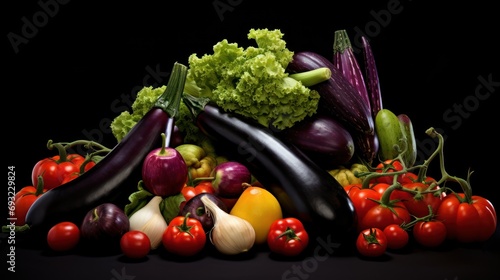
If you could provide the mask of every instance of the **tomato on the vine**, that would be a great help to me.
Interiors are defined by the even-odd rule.
[[[438,220],[432,220],[428,221],[418,221],[413,227],[413,236],[416,242],[426,247],[436,247],[442,244],[446,239],[447,235],[446,231],[446,227],[444,223]]]
[[[390,199],[392,200],[397,199],[402,201],[408,197],[408,194],[403,191],[399,189],[393,189],[391,192]],[[377,183],[373,185],[372,186],[371,188],[376,191],[382,196],[387,189],[391,186],[391,184],[383,183]]]
[[[344,189],[347,193],[352,202],[357,215],[357,219],[360,220],[363,218],[368,210],[378,205],[376,201],[381,198],[381,194],[372,188],[362,188],[362,184],[353,184],[344,186]]]
[[[85,161],[84,157],[78,154],[68,154],[66,158],[61,159],[59,155],[48,158],[43,159],[37,162],[33,168],[32,173],[32,180],[33,186],[38,185],[38,177],[42,176],[44,184],[44,189],[49,190],[56,187],[60,186],[65,178],[68,174],[79,173],[81,164]]]
[[[395,201],[392,197],[393,191],[398,190],[398,185],[392,185],[384,191],[382,196],[378,202],[377,200],[377,205],[369,209],[363,217],[358,222],[358,229],[377,228],[383,229],[387,226],[391,224],[398,224],[409,223],[411,220],[411,216],[410,214],[402,202],[396,199]]]
[[[375,171],[378,173],[391,173],[395,172],[402,171],[404,168],[403,164],[398,160],[394,159],[389,159],[381,162],[375,167]],[[372,183],[385,183],[391,185],[393,184],[394,176],[395,175],[384,175],[386,176],[382,176],[374,178],[371,182]]]
[[[127,232],[121,237],[120,242],[120,246],[122,253],[126,256],[130,258],[136,259],[143,258],[148,255],[151,249],[151,243],[149,238],[144,232],[137,230],[132,230]]]
[[[403,185],[403,189],[404,188],[417,193],[413,194],[409,192],[406,192],[406,197],[402,199],[403,203],[411,214],[417,217],[421,217],[425,216],[429,214],[429,206],[431,207],[432,213],[436,213],[443,199],[447,194],[444,192],[435,193],[434,191],[439,191],[440,187],[437,185],[430,189],[430,184],[419,182],[414,182]]]
[[[271,251],[278,254],[286,256],[296,256],[303,252],[308,245],[309,241],[309,236],[302,223],[298,218],[288,217],[287,218],[279,219],[272,223],[267,238],[267,243]]]
[[[386,252],[388,243],[387,242],[387,238],[382,230],[378,228],[368,228],[361,231],[358,235],[356,242],[356,247],[358,252],[362,255],[368,257],[375,257],[382,256]]]
[[[383,229],[383,231],[387,239],[387,248],[395,250],[403,248],[409,243],[409,235],[407,231],[398,224],[390,224]]]
[[[193,256],[200,252],[204,248],[206,241],[206,234],[200,221],[194,218],[189,218],[189,212],[184,216],[178,216],[171,220],[167,228],[162,235],[162,243],[164,247],[168,252],[181,256]]]
[[[73,249],[79,243],[81,234],[79,227],[75,224],[71,222],[65,221],[66,222],[61,222],[51,227],[47,234],[47,243],[50,248],[55,251],[67,251]]]
[[[461,242],[482,242],[487,240],[496,232],[497,219],[497,215],[494,207],[490,201],[480,196],[471,195],[467,196],[463,193],[454,193],[445,197],[441,203],[436,214],[439,219],[445,224],[447,232],[447,238]]]

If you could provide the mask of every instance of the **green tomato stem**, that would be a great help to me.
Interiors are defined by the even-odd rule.
[[[440,185],[447,181],[452,181],[458,183],[461,187],[464,193],[464,197],[462,200],[457,194],[457,198],[461,201],[469,203],[472,203],[472,190],[469,181],[469,177],[471,173],[469,172],[468,176],[467,181],[461,178],[455,176],[451,176],[445,169],[444,156],[444,140],[443,136],[439,133],[432,127],[425,132],[432,137],[438,137],[439,142],[436,150],[432,156],[435,156],[436,152],[439,156],[440,160],[440,170],[442,175],[441,179],[437,182],[432,183],[430,187],[431,188],[436,185]]]

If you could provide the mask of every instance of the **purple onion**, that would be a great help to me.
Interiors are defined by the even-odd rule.
[[[244,189],[242,183],[246,183],[250,184],[251,180],[251,174],[249,170],[246,166],[241,163],[234,161],[228,161],[218,165],[212,170],[211,177],[214,177],[212,184],[213,187],[217,196],[228,198],[235,198],[240,196]]]
[[[144,160],[142,170],[142,179],[146,189],[155,195],[164,197],[179,194],[187,181],[188,171],[187,166],[181,154],[174,148],[168,147],[163,148],[158,148],[151,151]]]

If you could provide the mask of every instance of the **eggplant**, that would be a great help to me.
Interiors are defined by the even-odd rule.
[[[374,118],[372,117],[369,105],[362,97],[354,87],[334,64],[324,57],[316,53],[310,51],[296,52],[287,69],[293,72],[300,72],[319,67],[327,67],[331,69],[332,74],[329,80],[311,87],[319,92],[321,99],[319,105],[319,112],[327,114],[340,120],[346,129],[351,133],[355,146],[356,155],[366,163],[371,164],[378,151],[378,140],[375,131]]]
[[[155,104],[134,127],[98,164],[72,181],[50,190],[36,200],[27,213],[26,222],[31,232],[45,231],[58,222],[68,220],[80,223],[88,210],[106,202],[110,202],[118,194],[124,191],[122,185],[133,171],[140,168],[145,157],[159,142],[162,132],[168,133],[172,132],[173,117],[177,114],[181,99],[187,72],[187,67],[179,63],[175,63],[165,92],[160,96]],[[134,184],[128,184],[133,188]]]
[[[325,169],[331,169],[349,162],[353,156],[355,151],[355,147],[353,139],[348,130],[336,119],[324,114],[317,114],[308,117],[289,128],[275,132],[275,135],[283,141],[292,145],[298,148],[319,165]]]
[[[365,64],[365,68],[367,79],[367,88],[369,93],[371,110],[372,114],[372,118],[375,119],[377,114],[383,107],[380,85],[378,73],[373,53],[370,45],[366,37],[362,36],[363,51],[363,55]]]
[[[215,142],[220,143],[233,158],[245,164],[257,180],[261,183],[278,199],[285,215],[295,217],[301,220],[313,235],[337,242],[340,246],[348,239],[352,238],[355,233],[357,218],[352,202],[343,188],[329,173],[304,154],[289,146],[274,135],[271,129],[263,126],[251,119],[224,110],[216,105],[207,98],[199,98],[184,94],[183,100],[193,114],[197,127],[206,135]]]
[[[287,72],[292,73],[303,72],[322,67],[328,67],[332,72],[330,78],[326,81],[317,84],[311,87],[311,89],[317,90],[321,97],[318,107],[318,111],[327,113],[343,122],[347,129],[356,131],[363,134],[370,135],[374,135],[374,122],[370,110],[367,105],[351,83],[347,80],[331,61],[327,59],[323,56],[314,52],[308,51],[303,51],[294,53],[292,60],[287,67]]]
[[[332,61],[335,66],[343,75],[355,88],[369,108],[370,110],[370,100],[367,89],[364,77],[358,62],[354,54],[351,43],[346,30],[336,30],[335,33],[333,51],[334,55]]]

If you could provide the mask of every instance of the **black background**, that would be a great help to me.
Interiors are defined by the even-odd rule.
[[[432,4],[415,1],[307,1],[296,3],[288,1],[187,1],[169,4],[151,1],[122,1],[116,5],[107,5],[99,1],[40,1],[11,2],[3,9],[4,83],[4,113],[5,127],[3,152],[7,166],[15,166],[17,188],[31,184],[31,169],[38,160],[54,154],[45,147],[49,139],[59,142],[90,138],[111,147],[116,143],[109,129],[109,122],[122,111],[128,109],[139,88],[166,84],[168,75],[174,62],[186,63],[190,54],[212,53],[212,45],[223,39],[245,46],[253,44],[245,37],[251,28],[281,29],[291,51],[311,50],[331,58],[335,30],[346,29],[356,50],[360,50],[359,37],[362,33],[369,38],[377,62],[384,106],[396,113],[406,113],[412,119],[420,153],[420,161],[434,150],[435,144],[425,133],[426,128],[435,127],[445,136],[445,159],[447,172],[466,179],[469,168],[474,171],[471,180],[474,194],[488,198],[495,205],[500,205],[496,175],[498,154],[498,146],[495,134],[496,127],[497,92],[500,84],[498,31],[493,6],[476,1],[472,4]],[[171,273],[201,275],[205,270],[221,280],[233,277],[254,278],[267,272],[270,278],[278,278],[296,262],[280,262],[259,254],[255,259],[233,261],[207,258],[189,264],[172,262],[153,255],[150,261],[139,264],[129,264],[115,256],[103,257],[104,262],[76,255],[48,257],[42,252],[19,248],[17,254],[17,277],[43,274],[56,279],[79,277],[79,269],[97,279],[110,279],[115,276],[109,271],[124,268],[138,279],[147,279],[154,275],[166,277]],[[417,249],[415,253],[393,256],[378,262],[363,260],[357,257],[335,258],[329,265],[323,264],[309,276],[313,279],[348,279],[371,274],[373,270],[390,275],[393,269],[413,276],[418,268],[428,279],[467,279],[465,258],[482,254],[484,248],[493,253],[498,263],[498,232],[488,245],[450,247],[441,252]],[[8,39],[14,36],[24,36],[27,41],[17,45]],[[48,13],[40,3],[57,3]],[[500,274],[489,261],[487,273]],[[451,113],[457,106],[462,106],[464,114]],[[33,262],[48,272],[33,271]],[[489,80],[492,86],[486,88],[480,80]],[[429,172],[438,172],[437,167],[433,165]],[[163,273],[154,272],[161,265]],[[29,30],[27,21],[35,27]]]

